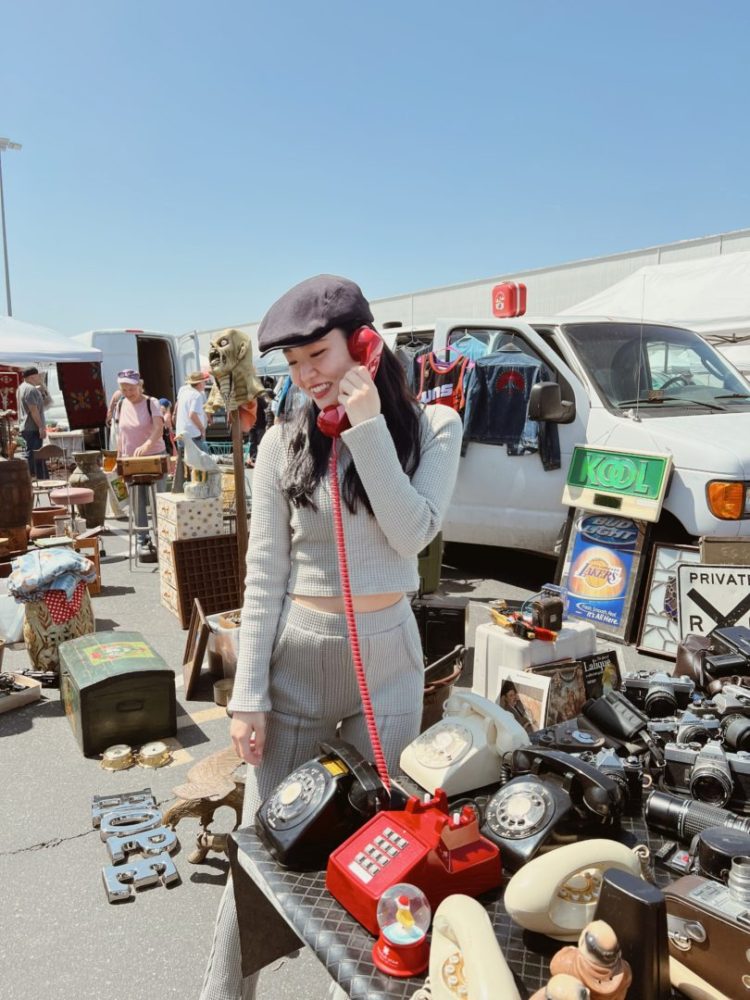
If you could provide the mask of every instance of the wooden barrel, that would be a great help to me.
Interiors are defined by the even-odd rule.
[[[22,526],[30,523],[33,500],[33,495],[31,479],[27,462],[21,459],[12,459],[5,461],[0,461],[0,496],[2,500],[0,504],[0,531],[6,528]]]

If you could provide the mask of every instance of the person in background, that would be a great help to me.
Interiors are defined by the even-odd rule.
[[[418,627],[406,594],[418,590],[418,554],[439,531],[455,485],[461,442],[461,417],[447,406],[420,407],[407,388],[402,366],[384,345],[375,376],[349,353],[350,338],[357,329],[374,324],[370,305],[354,281],[324,274],[296,285],[272,306],[258,328],[260,352],[281,348],[302,401],[289,419],[273,424],[261,441],[255,465],[246,575],[230,733],[237,755],[247,762],[242,826],[252,825],[258,806],[284,778],[319,752],[320,742],[339,735],[368,757],[372,752],[349,642],[332,513],[329,462],[333,442],[317,426],[318,411],[341,404],[351,425],[341,435],[341,506],[348,551],[352,598],[376,723],[386,760],[396,769],[402,749],[418,735],[422,715],[424,662]],[[231,883],[223,898],[200,1000],[251,1000],[255,995],[256,975],[243,982],[237,916]]]
[[[109,402],[105,420],[108,433],[108,446],[110,450],[116,450],[117,446],[117,424],[115,414],[116,408],[119,401],[122,397],[122,393],[119,387],[113,392]]]
[[[175,454],[175,437],[173,421],[172,404],[169,399],[162,397],[159,401],[162,416],[164,423],[164,441],[167,452],[170,456]]]
[[[206,440],[207,419],[204,407],[207,377],[204,372],[196,371],[187,376],[186,382],[179,390],[175,406],[175,432],[178,458],[172,490],[174,492],[182,492],[185,478],[184,461],[184,437],[190,437],[201,450],[208,451]]]
[[[256,398],[257,408],[256,420],[248,435],[248,450],[245,465],[253,469],[261,440],[267,429],[272,425],[274,417],[271,407],[274,397],[273,387],[276,381],[268,376],[260,378],[265,390]]]
[[[140,457],[166,454],[163,435],[164,425],[159,399],[144,395],[141,374],[131,368],[118,373],[118,385],[122,395],[115,407],[113,418],[118,428],[118,457]],[[131,501],[134,505],[134,517],[138,530],[138,557],[142,562],[157,562],[155,539],[150,539],[147,523],[146,506],[146,487],[131,487]],[[166,486],[166,474],[156,482],[156,492],[163,492]],[[155,523],[156,512],[152,510],[152,523]]]
[[[44,412],[45,405],[49,405],[51,399],[43,386],[42,378],[37,367],[31,366],[22,371],[23,380],[17,392],[18,416],[22,436],[26,444],[27,459],[31,475],[39,479],[48,479],[47,462],[35,460],[33,453],[41,448],[46,431]]]

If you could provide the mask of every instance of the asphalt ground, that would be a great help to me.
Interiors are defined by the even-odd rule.
[[[211,676],[203,671],[195,700],[183,698],[181,670],[187,634],[172,613],[160,605],[158,566],[128,569],[124,523],[108,519],[101,594],[92,599],[98,630],[138,630],[176,673],[178,728],[174,762],[160,769],[103,770],[97,759],[83,758],[55,689],[46,689],[40,701],[0,716],[0,999],[5,1000],[187,1000],[198,997],[219,899],[226,879],[227,861],[214,853],[198,866],[187,862],[198,828],[198,820],[184,819],[177,828],[180,846],[174,858],[181,882],[173,887],[154,886],[134,894],[128,902],[109,904],[100,873],[110,858],[90,819],[92,796],[151,788],[160,806],[167,807],[192,764],[228,745],[228,721],[224,710],[213,703]],[[447,546],[440,592],[448,596],[526,597],[550,579],[554,566],[547,560],[505,550],[463,546]],[[330,977],[307,948],[297,958],[278,961],[261,973],[259,1000],[326,997]],[[664,668],[663,662],[620,648],[624,667]],[[3,670],[23,669],[30,664],[23,644],[6,651]],[[230,830],[234,815],[224,808],[216,813],[214,830]]]

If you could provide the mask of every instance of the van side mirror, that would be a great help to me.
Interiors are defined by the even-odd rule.
[[[559,384],[555,382],[540,382],[532,387],[529,399],[529,418],[538,421],[546,421],[565,424],[573,421],[575,417],[575,403],[571,401],[563,401]]]

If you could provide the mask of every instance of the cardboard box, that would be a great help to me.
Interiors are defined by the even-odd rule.
[[[15,683],[23,685],[24,691],[12,692],[10,695],[0,698],[0,714],[13,710],[40,699],[41,695],[42,686],[40,682],[34,679],[18,674],[13,674]]]
[[[222,533],[223,526],[222,502],[220,497],[202,499],[187,497],[183,494],[162,493],[157,495],[158,535],[160,540],[169,541],[210,536]]]

